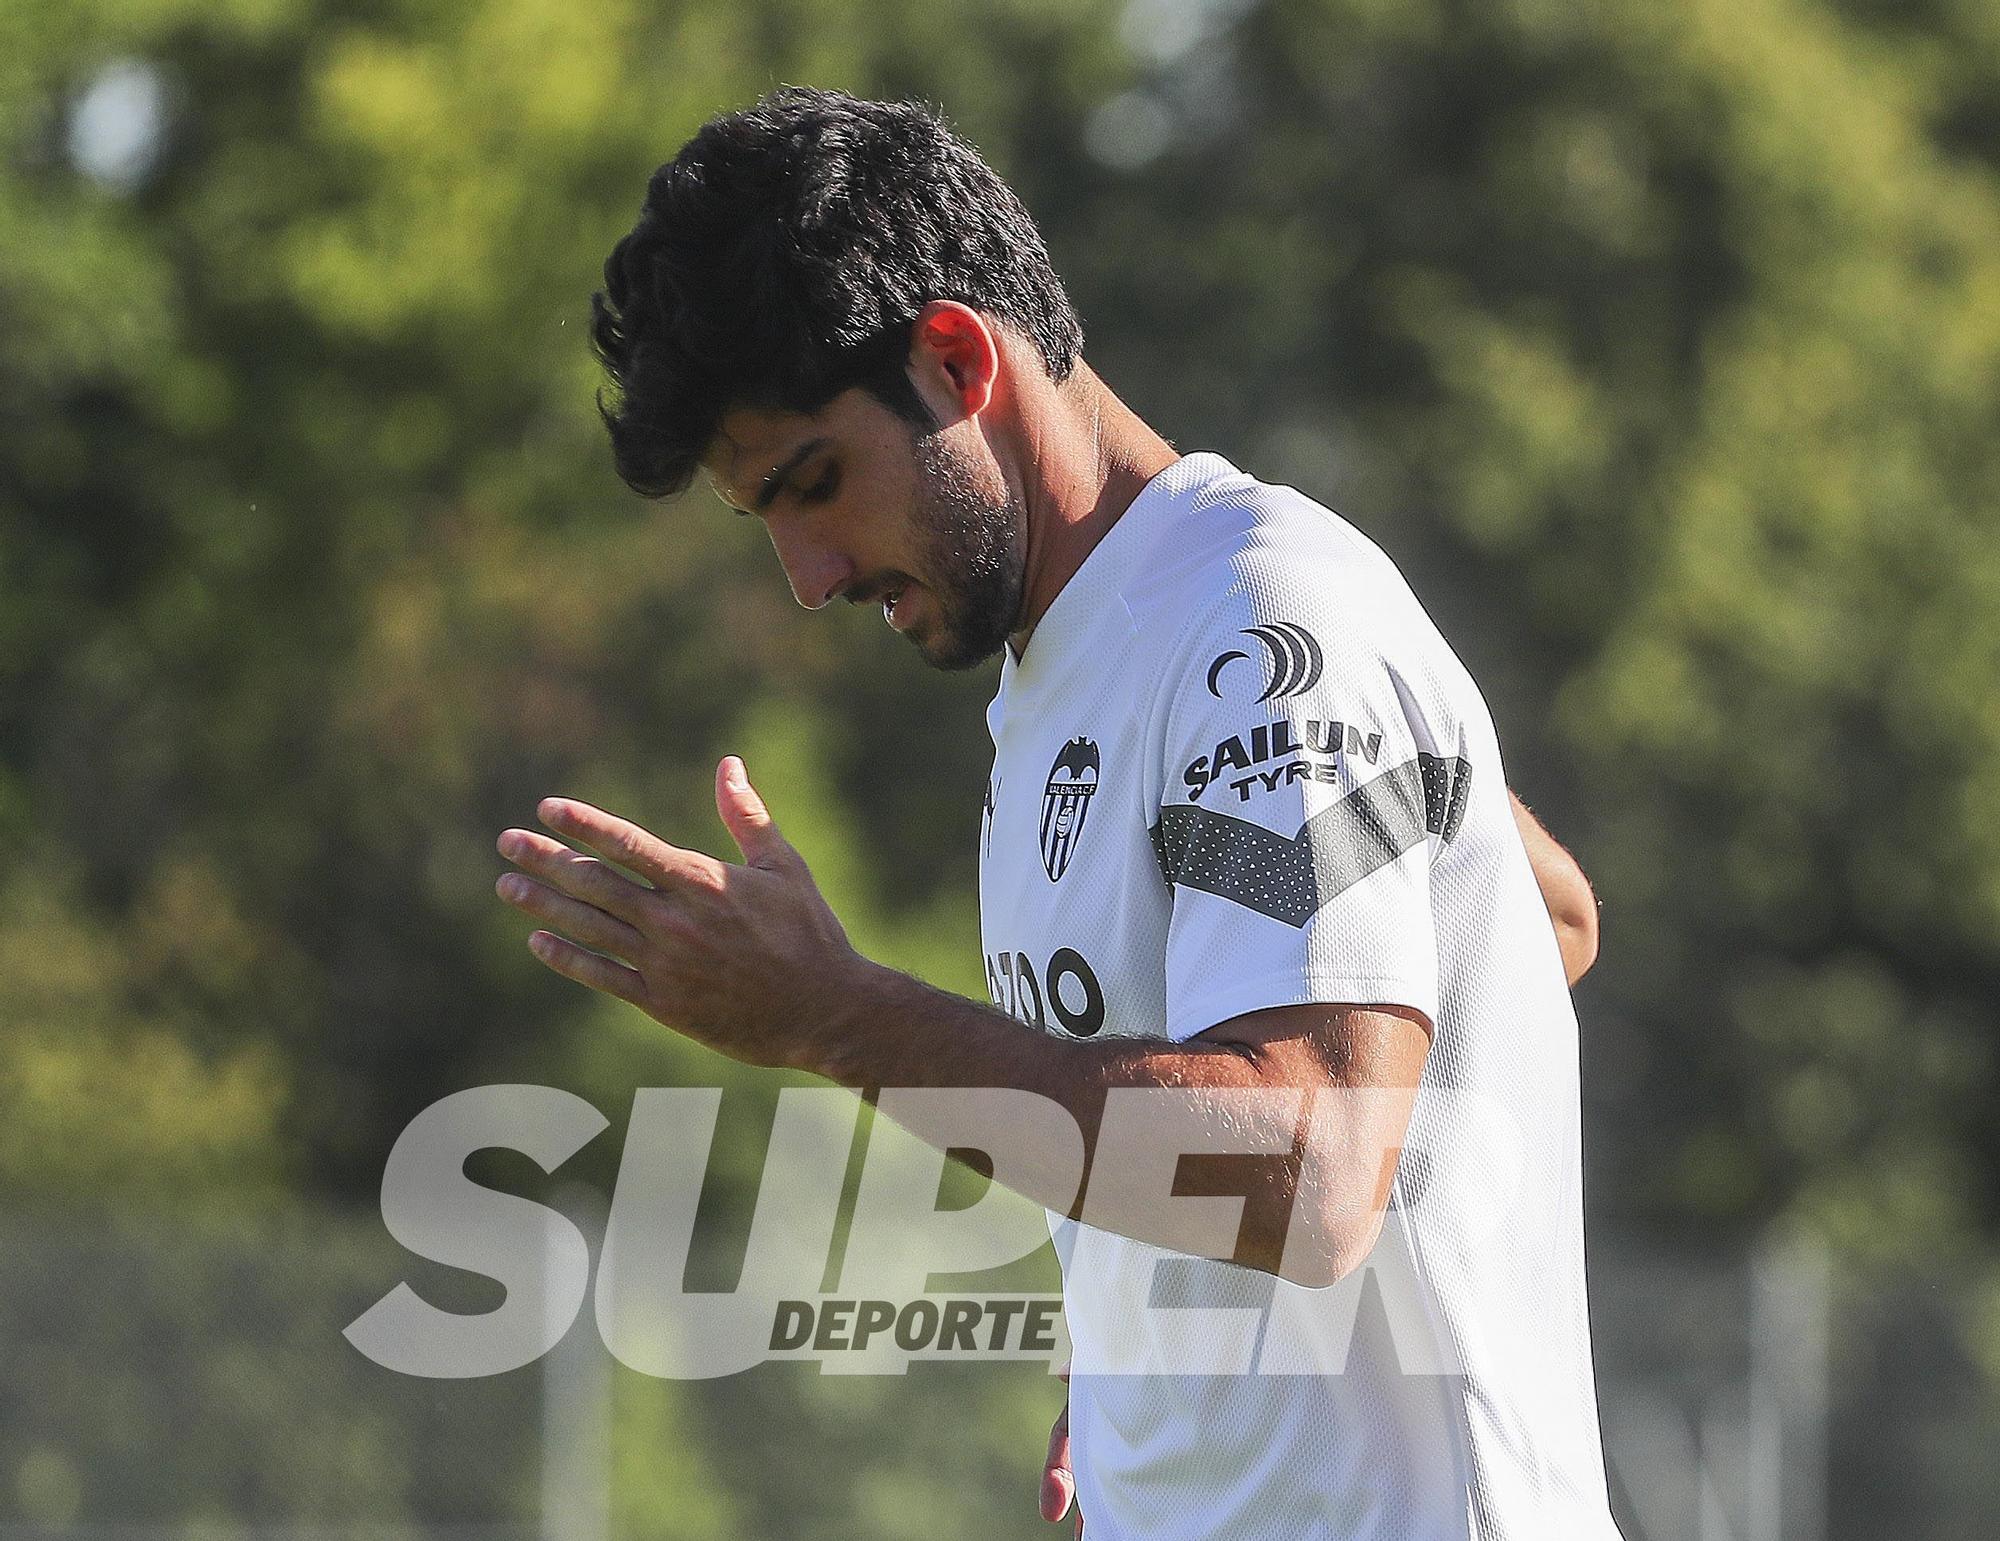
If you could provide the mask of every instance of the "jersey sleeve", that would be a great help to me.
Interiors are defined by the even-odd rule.
[[[1151,844],[1172,898],[1165,962],[1168,1036],[1178,1042],[1249,1011],[1314,1002],[1406,1006],[1437,1020],[1439,977],[1431,872],[1463,819],[1471,770],[1446,692],[1435,683],[1423,630],[1399,615],[1380,616],[1294,583],[1238,586],[1189,622],[1171,656],[1153,709],[1151,741],[1158,746]]]

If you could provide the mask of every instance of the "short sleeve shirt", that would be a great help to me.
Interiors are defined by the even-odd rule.
[[[1122,1035],[1182,1042],[1245,1013],[1313,1002],[1412,1008],[1432,1026],[1432,1046],[1381,1238],[1365,1267],[1326,1291],[1161,1249],[1052,1216],[1077,1367],[1071,1383],[1071,1438],[1081,1506],[1094,1541],[1211,1537],[1610,1538],[1584,1294],[1576,1026],[1554,935],[1512,817],[1496,736],[1480,693],[1386,555],[1344,520],[1295,490],[1259,482],[1213,454],[1190,454],[1159,474],[1111,526],[1038,623],[1023,656],[1007,655],[988,718],[996,749],[980,833],[982,935],[992,1000],[1036,1029],[1075,1038]]]

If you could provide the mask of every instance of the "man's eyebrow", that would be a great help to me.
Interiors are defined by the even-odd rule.
[[[753,501],[753,511],[760,513],[766,510],[781,488],[786,479],[810,457],[829,442],[827,436],[817,436],[797,448],[761,480]]]

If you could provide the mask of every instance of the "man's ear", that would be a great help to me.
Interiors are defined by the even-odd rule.
[[[912,325],[909,367],[914,386],[944,424],[982,414],[991,402],[1000,369],[1000,349],[993,326],[977,311],[956,301],[934,301],[925,305]],[[949,412],[938,413],[939,406],[949,403]]]

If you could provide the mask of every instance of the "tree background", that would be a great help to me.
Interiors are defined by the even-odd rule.
[[[627,810],[670,837],[728,851],[708,798],[714,759],[738,750],[868,951],[981,995],[972,887],[992,674],[932,676],[868,615],[801,615],[756,530],[698,493],[670,507],[636,501],[610,475],[584,327],[603,255],[634,218],[647,174],[706,117],[788,80],[937,102],[1020,190],[1072,287],[1098,371],[1163,433],[1327,500],[1388,548],[1489,694],[1516,786],[1583,861],[1605,903],[1603,960],[1580,990],[1593,1231],[1725,1258],[1784,1237],[1825,1248],[1850,1288],[1941,1288],[1934,1376],[1955,1400],[1835,1407],[1832,1533],[1869,1536],[1917,1501],[1931,1534],[1990,1535],[2000,1501],[1976,1454],[2000,1422],[2000,1064],[2000,10],[1982,0],[872,0],[9,0],[0,22],[0,1195],[8,1217],[0,1339],[23,1372],[0,1398],[0,1516],[32,1523],[504,1519],[528,1501],[492,1401],[391,1390],[323,1347],[239,1355],[172,1237],[240,1238],[373,1204],[385,1152],[411,1116],[449,1090],[508,1079],[567,1086],[622,1123],[633,1087],[698,1081],[730,1088],[725,1203],[745,1200],[771,1088],[544,973],[491,893],[493,835],[558,788]],[[1012,1373],[871,1383],[762,1372],[713,1392],[619,1375],[614,1527],[635,1536],[1033,1534],[1032,1490],[1053,1388]],[[405,1267],[388,1245],[311,1243],[296,1266],[355,1307],[320,1320],[272,1283],[274,1333],[321,1343]],[[295,1389],[324,1372],[365,1416],[304,1418]],[[1836,1365],[1863,1387],[1885,1340],[1856,1327]],[[609,1187],[616,1131],[561,1174]],[[464,1442],[454,1487],[409,1454]]]

